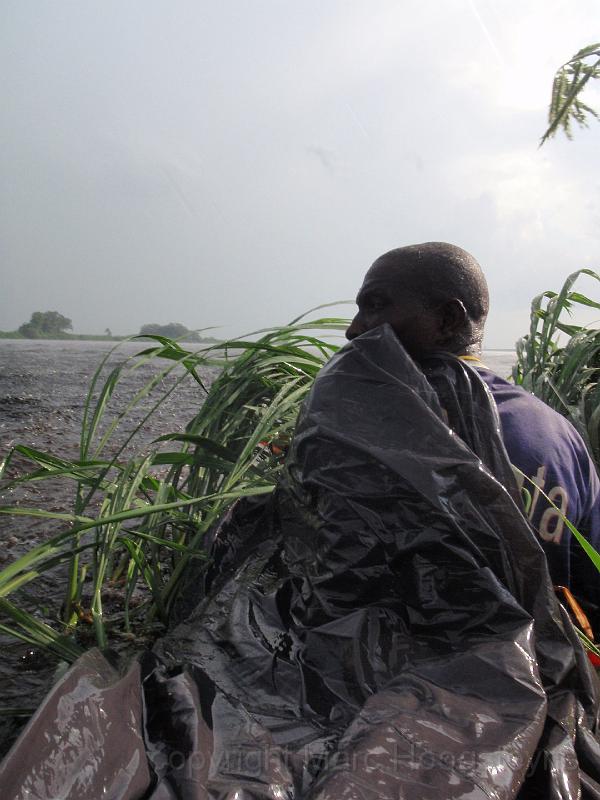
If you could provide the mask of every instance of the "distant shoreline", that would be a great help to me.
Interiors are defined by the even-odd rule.
[[[47,336],[25,337],[17,331],[0,331],[0,340],[14,340],[34,342],[47,341],[98,341],[117,342],[129,340],[134,336],[149,336],[149,334],[132,334],[120,336],[115,336],[88,334],[67,334]],[[176,339],[181,344],[218,344],[218,340],[198,338],[200,339],[187,341],[184,339]]]
[[[121,341],[127,338],[126,336],[116,336],[85,334],[70,334],[46,336],[27,337],[22,335],[17,331],[0,331],[0,339],[13,339],[33,341],[47,340],[50,341],[75,340],[106,341]]]

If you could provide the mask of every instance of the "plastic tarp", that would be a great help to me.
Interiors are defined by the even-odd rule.
[[[418,370],[387,325],[354,339],[322,369],[302,410],[280,485],[267,500],[239,503],[215,532],[212,566],[201,582],[189,582],[200,599],[189,615],[123,676],[100,666],[100,653],[86,654],[53,690],[5,760],[0,773],[3,798],[173,798],[357,800],[439,800],[443,798],[600,798],[600,744],[596,737],[599,686],[571,625],[554,596],[543,552],[520,510],[518,493],[499,435],[493,403],[475,372],[453,357],[432,358]]]

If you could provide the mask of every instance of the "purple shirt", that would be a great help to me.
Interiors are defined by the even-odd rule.
[[[546,554],[554,583],[568,586],[576,596],[600,608],[600,575],[569,530],[564,521],[538,490],[542,489],[563,513],[592,544],[596,549],[600,550],[600,484],[595,468],[582,439],[570,422],[530,393],[504,380],[486,368],[476,365],[478,372],[491,391],[497,404],[505,446],[511,462],[534,481],[534,485],[520,477],[517,481],[531,493],[531,506],[528,512],[529,520],[537,531]],[[584,606],[599,623],[600,615],[585,602]]]

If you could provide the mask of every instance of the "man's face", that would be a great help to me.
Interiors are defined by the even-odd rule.
[[[384,261],[378,259],[368,271],[357,297],[358,312],[346,332],[346,337],[350,340],[384,323],[389,323],[410,355],[416,357],[437,349],[441,341],[439,315],[433,310],[425,308],[422,302],[410,287],[410,272],[404,272],[396,266],[392,267]]]

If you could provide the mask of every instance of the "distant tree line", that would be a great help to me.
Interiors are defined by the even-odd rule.
[[[156,323],[148,323],[143,325],[140,329],[140,334],[154,334],[164,336],[169,338],[178,339],[191,336],[196,338],[190,339],[188,337],[188,341],[194,341],[198,339],[198,334],[194,331],[191,333],[187,327],[180,323],[172,322],[163,325]]]
[[[17,331],[25,338],[52,338],[50,337],[65,335],[68,330],[72,330],[72,321],[56,311],[48,311],[44,312],[36,311],[31,316],[30,321],[21,325]]]
[[[21,337],[33,339],[44,338],[72,338],[73,334],[67,333],[72,330],[72,321],[56,311],[36,311],[31,316],[30,321],[22,324],[17,330]],[[155,334],[188,342],[218,342],[218,340],[211,337],[201,337],[197,331],[189,330],[185,325],[175,322],[165,324],[151,323],[141,325],[140,334]],[[88,335],[73,338],[122,338],[113,336],[111,330],[107,327],[104,332],[104,337],[100,336],[95,337]]]
[[[201,337],[197,331],[190,330],[181,323],[171,322],[163,325],[156,323],[148,323],[143,325],[140,329],[140,335],[147,334],[152,334],[164,336],[169,338],[182,340],[188,342],[217,342],[218,340],[211,337]]]

